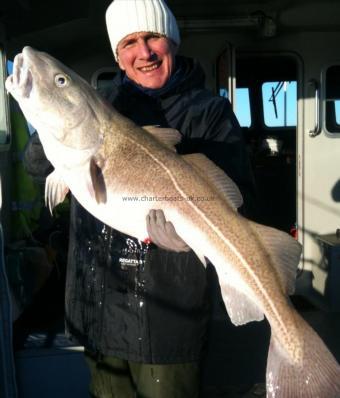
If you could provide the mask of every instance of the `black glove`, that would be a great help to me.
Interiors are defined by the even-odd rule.
[[[167,250],[178,252],[187,252],[191,250],[189,246],[183,241],[177,233],[172,223],[166,220],[164,214],[162,210],[151,210],[147,216],[146,220],[147,230],[150,238],[152,242],[161,248]]]

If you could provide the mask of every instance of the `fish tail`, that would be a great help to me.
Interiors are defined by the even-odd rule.
[[[267,398],[340,398],[340,367],[336,360],[319,337],[309,325],[301,318],[299,321],[299,335],[298,339],[302,342],[302,349],[301,360],[297,363],[291,360],[277,339],[272,335],[269,349],[267,367]]]

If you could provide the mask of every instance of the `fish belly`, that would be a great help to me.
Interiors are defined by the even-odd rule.
[[[111,190],[107,192],[107,199],[105,203],[98,203],[93,193],[86,183],[86,179],[81,179],[77,176],[69,175],[66,179],[72,193],[79,203],[90,213],[104,223],[113,228],[123,233],[134,237],[142,241],[148,238],[146,226],[146,217],[151,209],[159,209],[163,210],[165,214],[169,213],[169,206],[166,201],[155,199],[161,199],[154,192],[142,193],[130,192],[119,187],[113,192]]]

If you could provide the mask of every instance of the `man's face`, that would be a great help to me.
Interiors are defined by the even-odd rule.
[[[147,32],[140,32],[131,34],[122,39],[117,46],[117,50],[119,67],[126,72],[127,76],[136,83],[145,88],[157,89],[163,87],[170,77],[174,68],[176,47],[169,39],[158,34]]]

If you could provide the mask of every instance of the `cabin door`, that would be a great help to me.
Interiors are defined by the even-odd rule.
[[[319,55],[309,60],[304,79],[304,92],[303,101],[304,109],[299,138],[300,145],[303,149],[299,155],[300,168],[299,175],[300,180],[299,199],[302,211],[299,222],[304,244],[303,261],[305,269],[313,272],[312,282],[314,290],[322,296],[326,295],[327,285],[331,284],[330,275],[330,270],[325,261],[321,242],[325,235],[336,238],[336,230],[340,228],[340,62],[334,62],[334,52],[329,54]],[[328,51],[327,46],[323,46],[323,51]]]

